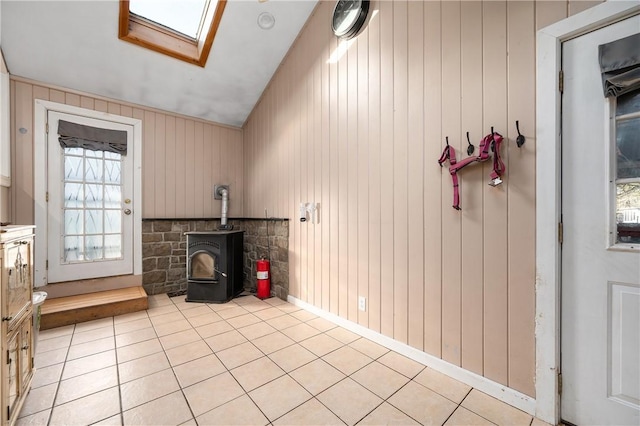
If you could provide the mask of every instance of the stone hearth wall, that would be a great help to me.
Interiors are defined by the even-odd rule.
[[[219,219],[207,220],[144,219],[143,223],[142,246],[143,268],[143,286],[149,295],[187,290],[186,272],[186,239],[185,232],[194,231],[216,231],[220,223]],[[271,294],[285,300],[288,294],[288,246],[289,224],[287,219],[233,219],[228,221],[237,229],[245,231],[244,238],[244,286],[246,290],[256,291],[256,261],[262,257],[271,259]]]
[[[271,287],[271,294],[286,301],[289,285],[288,253],[289,231],[289,220],[272,219],[268,220],[260,220],[242,220],[241,229],[245,230],[244,247],[245,288],[255,291],[256,287],[256,261],[262,258],[270,259]]]

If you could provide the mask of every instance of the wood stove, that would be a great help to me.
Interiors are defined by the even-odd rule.
[[[237,231],[221,230],[223,231],[199,232],[186,232],[187,242],[187,293],[186,302],[223,303],[228,301],[243,291],[243,237],[244,231]]]

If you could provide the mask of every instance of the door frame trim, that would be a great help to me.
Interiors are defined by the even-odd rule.
[[[573,38],[640,13],[640,1],[608,1],[537,31],[536,72],[536,243],[536,417],[551,424],[557,424],[560,420],[560,398],[558,386],[558,376],[560,364],[561,246],[558,240],[558,225],[561,219],[561,136],[561,94],[558,90],[562,43]]]
[[[133,210],[133,275],[142,275],[142,192],[141,175],[142,153],[142,120],[78,107],[44,100],[36,99],[34,106],[34,214],[36,229],[36,237],[34,263],[34,286],[39,287],[47,285],[47,279],[45,263],[47,258],[47,249],[48,245],[46,196],[47,188],[47,142],[46,129],[48,112],[53,111],[109,121],[133,126],[134,186],[134,200],[139,200]]]

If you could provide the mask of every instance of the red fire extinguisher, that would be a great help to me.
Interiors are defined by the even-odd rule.
[[[270,265],[269,261],[263,258],[256,261],[257,279],[257,297],[261,299],[265,299],[270,297]]]

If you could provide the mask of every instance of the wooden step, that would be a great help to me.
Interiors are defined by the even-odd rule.
[[[41,319],[40,326],[42,330],[104,318],[147,309],[148,305],[146,291],[140,286],[132,287],[50,299],[46,300],[41,308]]]

